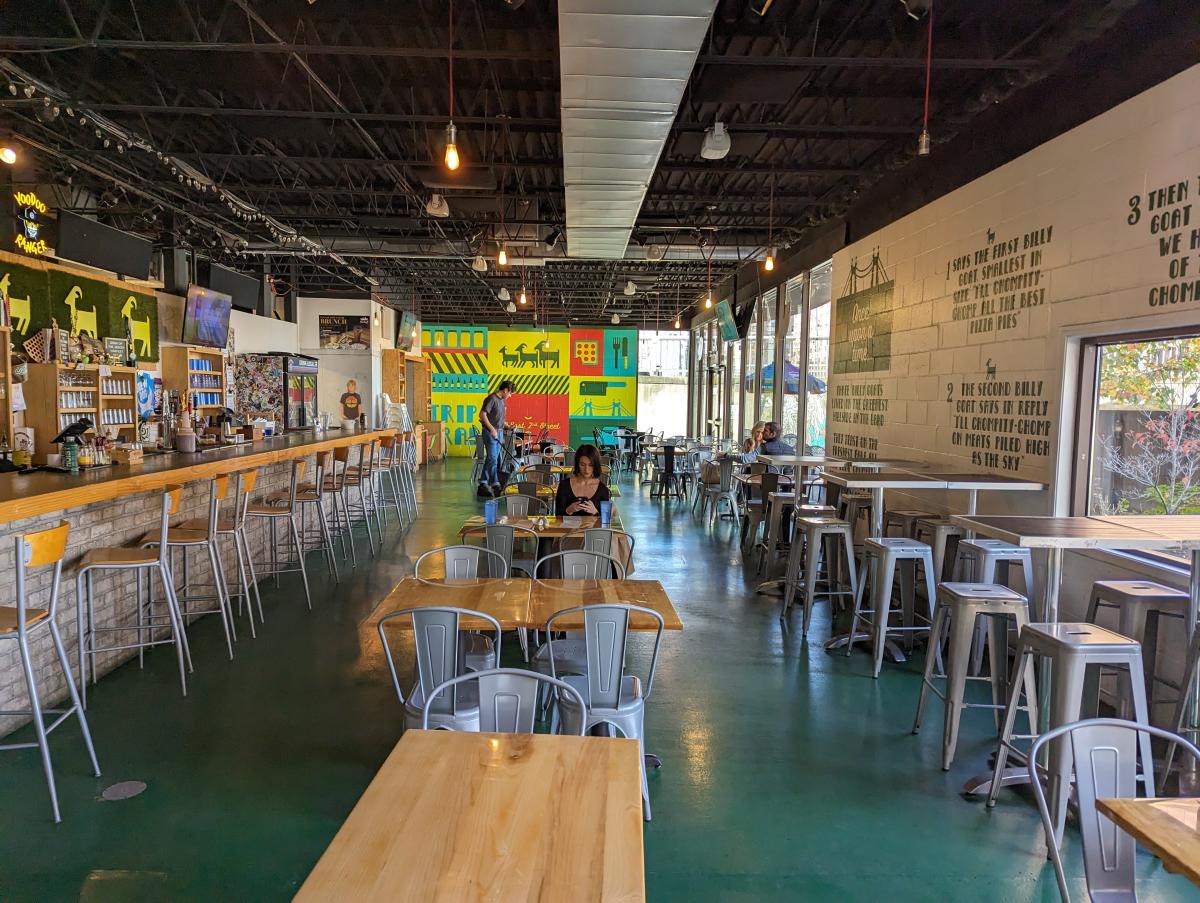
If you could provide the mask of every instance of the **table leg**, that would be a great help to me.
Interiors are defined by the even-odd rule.
[[[1186,614],[1186,629],[1188,638],[1194,637],[1200,615],[1200,549],[1194,548],[1191,552],[1191,575],[1189,589],[1189,602]],[[1189,686],[1183,686],[1181,690],[1187,700],[1182,734],[1194,742],[1200,731],[1200,677]],[[1194,793],[1200,777],[1196,772],[1198,764],[1190,755],[1178,759],[1180,771],[1180,792]],[[1184,774],[1185,770],[1189,773],[1185,780]]]

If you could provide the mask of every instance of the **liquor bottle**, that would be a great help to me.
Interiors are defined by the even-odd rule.
[[[132,368],[136,368],[137,364],[137,357],[135,347],[132,339],[130,319],[126,317],[125,324],[126,338],[127,348],[126,365]]]

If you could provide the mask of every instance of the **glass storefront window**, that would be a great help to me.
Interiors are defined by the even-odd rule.
[[[727,369],[724,375],[730,384],[728,417],[721,427],[721,437],[740,440],[740,424],[741,402],[743,394],[740,388],[741,381],[744,377],[743,358],[743,342],[738,342],[725,343],[727,355]]]
[[[760,346],[758,415],[754,420],[766,422],[775,419],[775,396],[778,383],[777,364],[775,358],[776,336],[777,289],[772,289],[764,295],[760,301]],[[748,423],[747,428],[751,427],[754,423]]]
[[[782,386],[780,420],[783,434],[789,443],[799,447],[798,437],[801,406],[800,372],[803,365],[804,311],[805,277],[801,275],[790,279],[785,288],[784,315],[786,319],[782,353],[783,382]]]
[[[809,278],[809,301],[807,367],[805,391],[805,423],[803,437],[803,445],[807,453],[823,454],[826,440],[827,388],[830,342],[831,294],[832,261],[811,270]]]
[[[749,434],[754,424],[757,407],[757,390],[761,380],[761,369],[757,359],[760,311],[757,307],[751,320],[743,346],[744,364],[744,374],[741,378],[743,401],[742,409],[744,422],[739,425],[738,419],[731,419],[733,431],[731,437],[739,441]]]

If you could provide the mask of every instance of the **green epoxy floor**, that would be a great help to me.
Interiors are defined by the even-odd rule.
[[[645,828],[647,891],[651,901],[888,900],[1053,901],[1058,897],[1031,798],[1005,790],[995,811],[958,794],[964,779],[985,763],[990,744],[988,712],[967,713],[955,769],[946,775],[939,768],[941,707],[935,700],[920,738],[909,733],[919,682],[915,664],[887,666],[878,682],[870,677],[865,654],[828,656],[819,647],[829,628],[823,608],[814,619],[811,644],[780,630],[776,600],[750,592],[732,521],[698,525],[687,503],[657,501],[628,484],[619,503],[628,529],[637,536],[637,576],[662,580],[685,620],[683,634],[668,634],[647,715],[648,748],[660,754],[665,766],[650,781],[655,820]],[[90,778],[76,727],[67,724],[52,737],[64,823],[52,824],[36,751],[0,753],[0,794],[6,818],[0,837],[0,901],[286,901],[298,887],[400,735],[401,718],[375,634],[361,622],[422,550],[453,541],[463,517],[478,510],[464,461],[430,467],[420,482],[423,515],[407,535],[390,526],[382,556],[333,584],[323,576],[314,579],[314,612],[308,613],[294,583],[264,593],[268,619],[255,642],[243,637],[229,663],[218,623],[210,617],[191,630],[196,669],[187,699],[180,697],[170,650],[155,651],[143,672],[128,664],[95,687],[88,712],[105,777]],[[1144,853],[1138,860],[1142,901],[1197,900],[1200,892]],[[101,789],[122,780],[145,780],[147,792],[123,802],[100,802]],[[1067,858],[1077,900],[1084,895],[1077,844]]]

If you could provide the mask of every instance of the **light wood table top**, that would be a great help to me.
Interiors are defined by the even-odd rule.
[[[760,486],[762,483],[762,474],[735,474],[734,480],[744,485],[751,486]],[[794,482],[791,476],[784,474],[780,474],[779,485],[790,485]]]
[[[852,489],[946,489],[945,481],[905,470],[837,469],[824,470],[822,475],[826,482]]]
[[[547,528],[534,530],[533,521],[530,517],[501,517],[499,522],[532,530],[547,539],[560,539],[570,534],[590,528],[600,526],[598,516],[580,516],[564,518],[547,516]],[[483,515],[475,515],[467,518],[459,532],[460,537],[486,526]],[[622,529],[620,517],[614,509],[611,525],[613,529]]]
[[[368,624],[373,624],[389,612],[409,608],[440,607],[465,608],[491,615],[507,630],[527,626],[531,583],[530,579],[492,579],[486,578],[449,581],[434,581],[405,576],[376,607],[368,619]],[[463,618],[460,623],[462,629],[487,629],[492,626],[479,618]],[[397,623],[403,627],[411,627],[411,619],[403,619]]]
[[[775,466],[787,466],[807,468],[812,467],[834,467],[843,464],[845,460],[830,457],[813,455],[787,455],[757,454],[756,461]]]
[[[543,498],[555,498],[558,487],[551,485],[544,485],[537,488],[537,496]],[[513,484],[508,484],[504,490],[504,495],[519,495],[517,486]]]
[[[652,609],[663,616],[665,630],[683,630],[683,623],[660,582],[655,580],[573,580],[548,579],[533,581],[529,603],[528,627],[537,629],[544,628],[547,619],[557,611],[578,606],[617,603],[636,605]],[[651,618],[635,613],[630,620],[630,630],[655,630],[658,624]],[[563,619],[555,624],[556,629],[582,629],[582,620]]]
[[[954,490],[1038,491],[1045,490],[1046,484],[1008,475],[994,474],[986,472],[930,471],[921,470],[920,474],[932,479],[944,481],[947,489]]]
[[[574,470],[573,466],[559,465],[552,465],[552,472],[559,475],[564,475],[571,474]],[[610,474],[610,466],[601,464],[601,469],[603,474]]]
[[[1097,799],[1098,808],[1162,861],[1167,871],[1184,875],[1194,884],[1200,886],[1200,799],[1195,798],[1161,799]]]
[[[400,740],[296,895],[300,903],[407,901],[414,903],[585,903],[634,903],[645,900],[640,756],[637,741],[615,738],[496,734],[412,730]]]
[[[952,516],[952,522],[974,532],[1029,548],[1097,549],[1157,549],[1186,544],[1187,540],[1159,534],[1137,524],[1147,518],[1110,518],[990,515]],[[1186,536],[1186,521],[1200,522],[1200,517],[1179,516],[1179,536]],[[1199,541],[1195,522],[1190,529]]]

